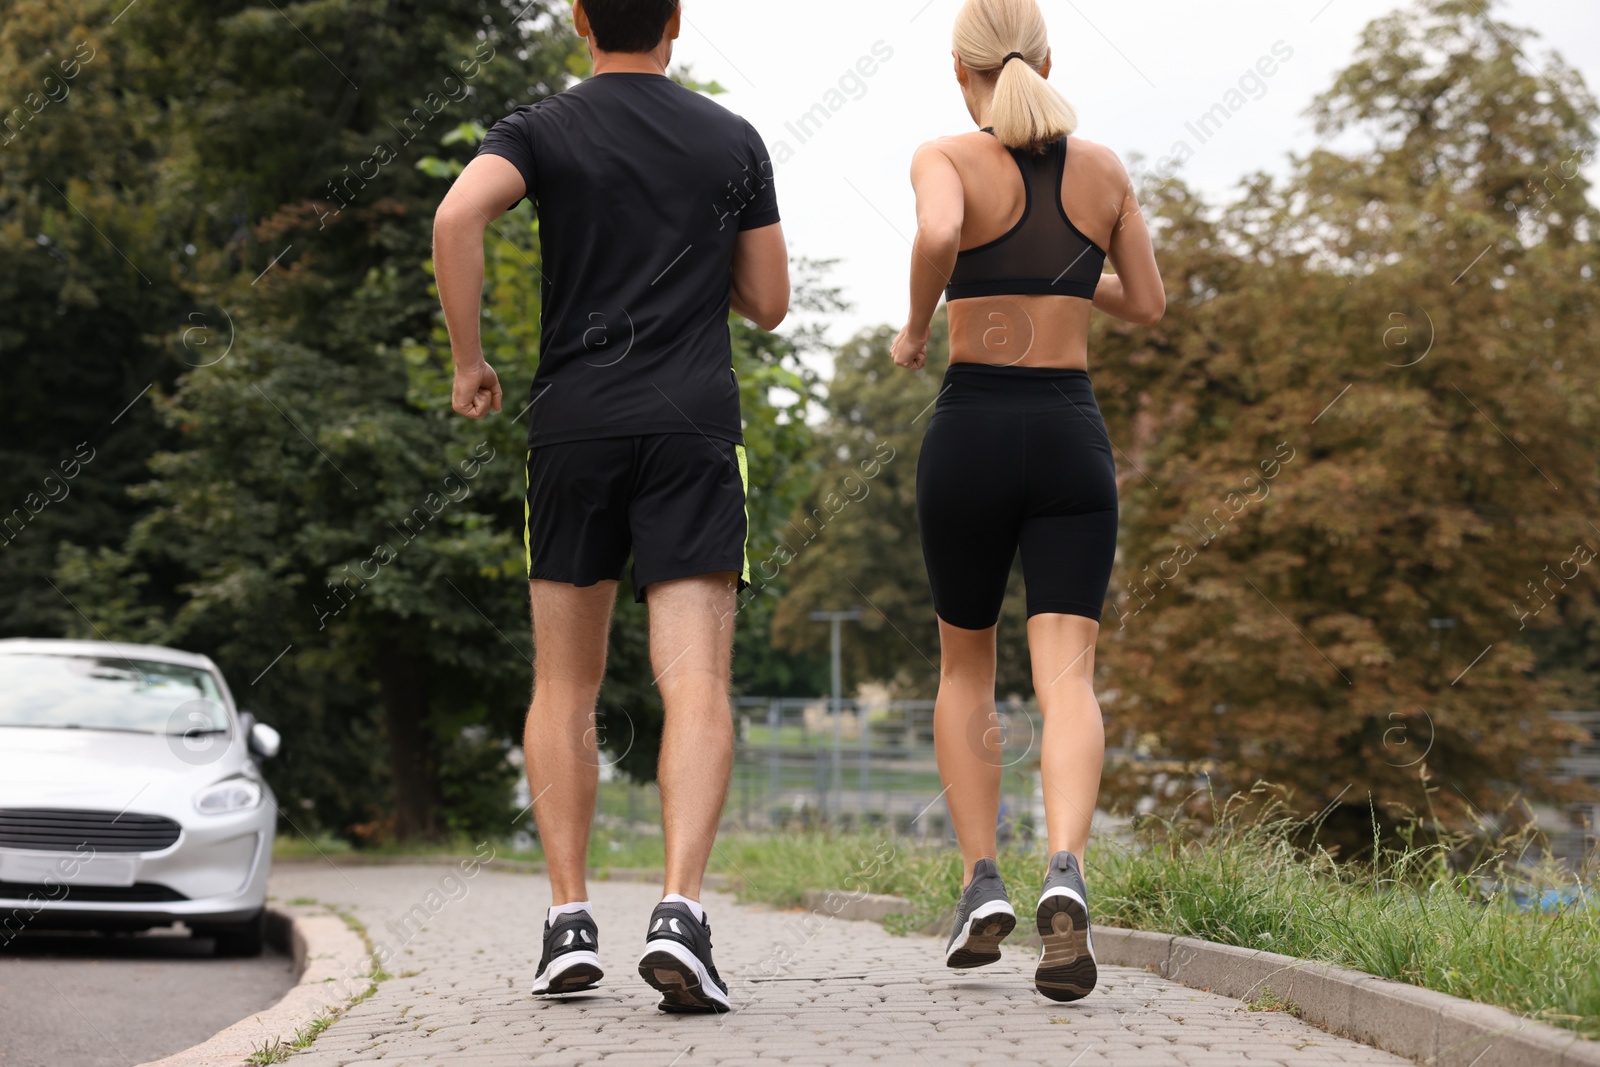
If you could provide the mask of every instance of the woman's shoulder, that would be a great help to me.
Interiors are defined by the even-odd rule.
[[[929,150],[945,152],[947,154],[959,154],[997,144],[992,135],[981,131],[970,131],[941,137],[922,143],[917,150],[918,154]]]
[[[931,167],[938,169],[951,166],[958,174],[966,175],[975,167],[982,167],[986,152],[995,152],[999,143],[989,134],[979,130],[940,137],[921,143],[913,155],[913,174],[920,168]]]
[[[1126,175],[1125,166],[1116,152],[1107,146],[1075,134],[1068,137],[1068,157],[1074,157],[1080,162],[1087,162],[1095,171],[1102,171],[1109,176],[1121,177]]]

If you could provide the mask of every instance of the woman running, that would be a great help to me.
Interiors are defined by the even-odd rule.
[[[1113,151],[1073,136],[1077,113],[1046,81],[1052,68],[1046,23],[1036,0],[968,0],[957,17],[954,34],[955,74],[979,131],[942,139],[921,146],[912,166],[919,225],[911,266],[911,317],[892,348],[899,367],[922,369],[941,287],[948,299],[950,366],[921,452],[917,486],[919,526],[941,634],[942,668],[935,717],[936,755],[964,865],[964,887],[947,953],[948,967],[971,968],[994,962],[1016,919],[995,864],[1002,744],[996,716],[996,627],[1011,567],[1020,549],[1024,569],[1033,680],[1043,719],[1041,770],[1051,856],[1035,916],[1044,947],[1034,981],[1044,997],[1071,1002],[1092,992],[1096,977],[1082,864],[1097,801],[1104,751],[1103,724],[1092,685],[1096,639],[1116,547],[1118,504],[1114,455],[1087,373],[1087,339],[1092,307],[1137,324],[1155,325],[1165,313],[1165,295],[1149,236],[1126,171]],[[1108,258],[1117,273],[1101,277]]]

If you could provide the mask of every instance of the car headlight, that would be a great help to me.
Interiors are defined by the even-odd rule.
[[[244,777],[234,777],[222,781],[198,793],[195,798],[195,806],[201,814],[223,814],[256,808],[263,800],[263,790],[260,782]]]

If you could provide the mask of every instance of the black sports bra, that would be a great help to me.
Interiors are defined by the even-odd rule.
[[[1024,212],[1014,227],[997,240],[960,253],[946,290],[947,300],[1004,295],[1061,295],[1093,299],[1107,254],[1076,227],[1067,216],[1061,197],[1068,142],[1065,136],[1038,154],[1015,148],[1008,149],[1021,172],[1027,196]]]

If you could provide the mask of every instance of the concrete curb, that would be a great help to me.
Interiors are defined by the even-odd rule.
[[[1249,1003],[1268,993],[1292,1006],[1295,1014],[1310,1024],[1433,1067],[1600,1067],[1600,1042],[1500,1009],[1348,969],[1300,960],[1279,954],[1216,944],[1195,938],[1106,927],[1095,928],[1095,952],[1101,963],[1150,970],[1167,979]],[[880,921],[889,914],[912,912],[910,900],[837,891],[806,891],[801,904],[809,910],[838,918]],[[927,929],[942,935],[950,923],[940,921]]]
[[[269,906],[267,914],[267,935],[269,942],[292,956],[300,980],[276,1004],[225,1029],[200,1045],[140,1067],[239,1067],[256,1051],[280,1041],[286,1045],[296,1040],[296,1033],[317,1020],[346,1008],[352,998],[365,994],[371,986],[372,959],[364,940],[339,917],[306,909]]]
[[[888,915],[909,912],[912,903],[904,898],[836,890],[805,890],[802,894],[802,907],[806,910],[847,920],[882,922]]]

